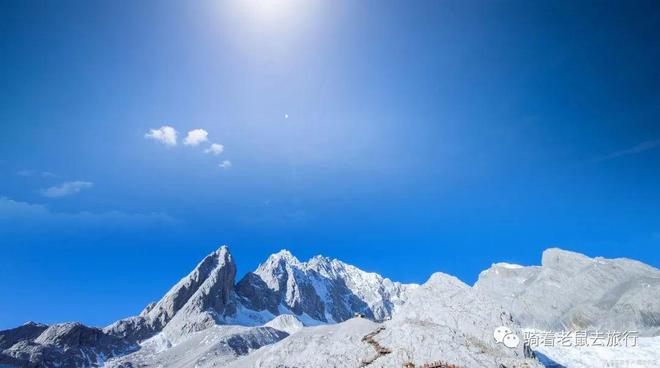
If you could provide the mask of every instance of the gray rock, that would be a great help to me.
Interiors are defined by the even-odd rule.
[[[618,259],[590,258],[581,254],[554,248],[546,250],[543,254],[541,266],[523,267],[505,264],[495,264],[489,269],[481,273],[474,287],[478,291],[495,299],[519,321],[524,327],[555,330],[595,329],[604,330],[637,330],[643,335],[656,335],[660,333],[660,270],[636,261],[627,259]]]
[[[9,330],[0,331],[0,351],[4,350],[11,347],[15,344],[20,341],[27,340],[33,340],[36,338],[44,331],[48,328],[48,325],[31,322],[28,322],[23,325]]]
[[[300,316],[305,315],[320,322],[337,322],[344,321],[359,313],[376,320],[389,319],[397,307],[403,305],[407,296],[417,285],[408,285],[397,283],[373,273],[368,273],[338,260],[320,256],[315,257],[306,262],[301,262],[288,251],[284,250],[271,256],[252,273],[248,273],[238,284],[236,290],[247,309],[266,310],[277,316],[283,310]]]
[[[107,358],[119,354],[124,354],[134,350],[138,347],[118,337],[106,334],[101,329],[88,327],[78,323],[64,323],[53,325],[44,330],[40,335],[31,340],[21,340],[1,353],[7,358],[0,361],[5,363],[27,367],[100,367]]]

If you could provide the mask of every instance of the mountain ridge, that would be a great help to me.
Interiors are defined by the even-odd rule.
[[[286,249],[272,254],[253,271],[236,280],[236,264],[227,246],[222,246],[198,263],[193,270],[172,286],[161,299],[146,306],[140,314],[119,320],[103,328],[89,327],[76,322],[47,325],[31,323],[0,332],[0,363],[21,366],[51,366],[56,363],[62,367],[101,366],[109,359],[120,356],[148,358],[146,352],[156,354],[190,340],[211,332],[225,336],[211,349],[217,353],[240,355],[281,340],[307,326],[335,324],[349,320],[356,314],[380,323],[390,324],[397,333],[407,333],[406,328],[412,328],[420,339],[428,339],[434,332],[420,326],[443,326],[448,344],[475,339],[487,344],[487,330],[500,323],[510,323],[514,330],[519,322],[525,327],[556,329],[568,327],[583,328],[607,328],[636,327],[647,335],[660,335],[660,270],[634,260],[595,258],[552,247],[543,252],[540,266],[523,266],[500,262],[481,272],[478,280],[471,286],[453,276],[437,272],[423,285],[397,283],[374,272],[367,272],[339,260],[319,255],[302,262]],[[492,348],[494,356],[507,357],[508,352]],[[388,342],[400,346],[391,333],[385,333]],[[460,359],[468,359],[469,351],[463,351]],[[225,331],[222,326],[244,326]],[[234,344],[228,351],[224,346],[228,343]],[[471,336],[466,340],[459,332]],[[204,350],[203,354],[211,354],[211,350]]]

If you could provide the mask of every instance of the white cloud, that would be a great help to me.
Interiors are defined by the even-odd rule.
[[[159,142],[168,146],[177,146],[177,136],[178,132],[174,128],[170,126],[163,126],[157,129],[152,129],[147,133],[145,134],[145,138],[155,140]]]
[[[223,168],[224,169],[228,169],[232,167],[232,163],[228,160],[223,160],[223,161],[219,163],[219,167]]]
[[[217,156],[218,155],[220,155],[224,150],[224,146],[220,144],[214,143],[208,148],[204,150],[205,153],[211,153]]]
[[[209,141],[208,140],[208,133],[206,130],[202,129],[196,129],[189,131],[185,139],[184,140],[184,144],[187,145],[192,146],[196,146],[203,142]]]
[[[81,191],[81,190],[91,188],[93,185],[93,183],[85,181],[72,181],[70,182],[64,182],[58,185],[50,187],[46,189],[41,190],[41,194],[46,197],[53,198],[57,198],[75,194]]]

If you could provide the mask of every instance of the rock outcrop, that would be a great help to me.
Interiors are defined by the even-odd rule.
[[[602,330],[636,330],[643,335],[660,335],[660,270],[636,261],[627,259],[617,259],[591,258],[584,255],[555,248],[550,248],[543,253],[541,266],[524,267],[506,264],[494,264],[490,269],[483,271],[474,287],[477,291],[491,297],[512,313],[513,317],[525,327],[549,330],[597,329]]]

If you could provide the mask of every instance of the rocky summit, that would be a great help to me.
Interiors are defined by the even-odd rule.
[[[498,262],[482,273],[473,287],[448,274],[436,273],[423,285],[398,283],[334,259],[316,256],[303,263],[285,249],[271,256],[236,283],[236,266],[228,248],[223,246],[203,259],[192,271],[173,286],[160,300],[149,305],[138,315],[118,321],[104,328],[87,327],[79,323],[63,323],[49,326],[31,322],[16,328],[0,332],[0,364],[15,367],[246,367],[341,367],[370,365],[399,367],[406,363],[446,362],[461,367],[542,367],[534,353],[526,346],[506,347],[493,340],[493,330],[503,325],[519,335],[522,328],[558,330],[569,328],[596,329],[637,329],[644,336],[660,335],[660,270],[633,260],[593,258],[559,249],[548,249],[543,253],[541,265],[527,267]]]

